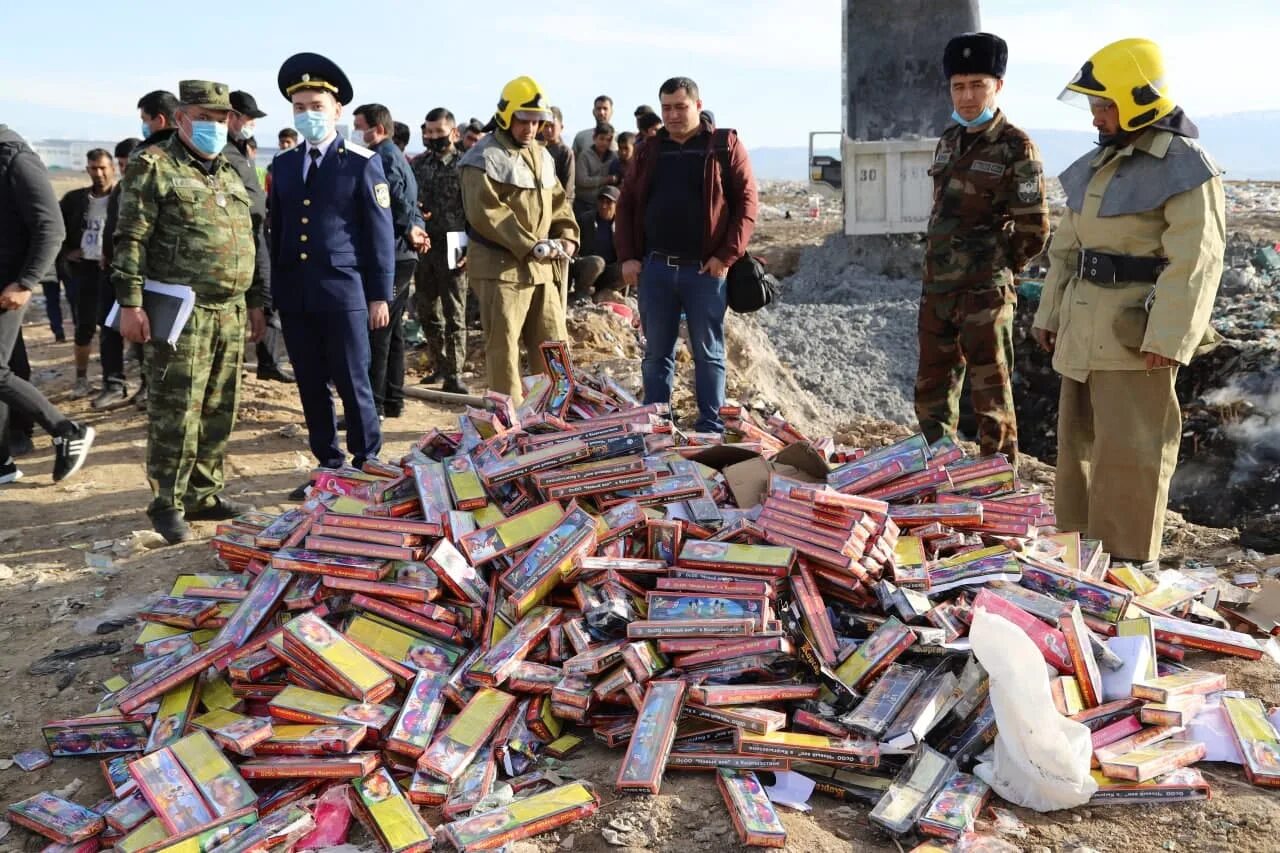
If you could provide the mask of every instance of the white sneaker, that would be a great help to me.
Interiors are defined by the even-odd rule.
[[[17,468],[16,464],[11,457],[8,460],[0,464],[0,485],[12,483],[20,480],[23,476],[23,472]]]

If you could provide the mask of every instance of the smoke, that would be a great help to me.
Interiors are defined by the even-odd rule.
[[[1234,411],[1224,420],[1223,433],[1236,445],[1237,453],[1229,485],[1239,485],[1261,475],[1267,479],[1275,478],[1280,470],[1280,375],[1269,372],[1248,374],[1234,378],[1228,385],[1205,394],[1204,399],[1208,405]]]

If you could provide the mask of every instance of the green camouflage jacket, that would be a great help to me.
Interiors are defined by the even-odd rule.
[[[114,235],[111,278],[119,304],[126,307],[140,306],[144,279],[187,285],[195,291],[197,304],[212,307],[237,304],[242,298],[250,308],[263,306],[265,297],[260,284],[254,284],[255,250],[250,198],[238,174],[222,154],[216,156],[209,173],[176,135],[159,144],[145,148],[133,157],[123,180],[118,223]]]
[[[1037,148],[1026,133],[1010,124],[999,110],[989,126],[974,138],[960,125],[949,126],[939,141],[929,173],[933,178],[933,206],[927,230],[924,287],[928,293],[1012,285],[1014,275],[1044,250],[1050,230],[1042,163]]]
[[[433,249],[444,250],[445,233],[452,231],[465,231],[466,221],[463,208],[459,161],[462,155],[451,148],[443,159],[430,151],[425,152],[414,160],[412,167],[418,186],[418,198],[425,220],[425,229],[435,245]]]

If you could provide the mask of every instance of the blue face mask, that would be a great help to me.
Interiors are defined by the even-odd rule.
[[[967,128],[971,128],[983,125],[989,122],[994,118],[995,112],[993,107],[987,106],[977,117],[972,120],[966,120],[957,111],[953,111],[951,118],[960,125]]]
[[[143,139],[146,140],[151,136],[152,132],[150,125],[146,122],[142,122],[141,127],[141,134]]]
[[[294,115],[294,127],[307,141],[313,144],[317,144],[325,140],[331,132],[332,124],[328,115],[319,111],[308,111]]]
[[[199,151],[210,156],[216,155],[223,150],[227,143],[227,124],[211,121],[191,121],[191,144]]]

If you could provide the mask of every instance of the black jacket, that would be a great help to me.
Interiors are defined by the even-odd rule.
[[[54,276],[54,261],[65,235],[61,214],[45,166],[19,134],[0,123],[0,288],[16,283],[29,290]]]

